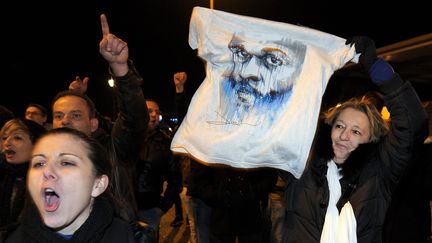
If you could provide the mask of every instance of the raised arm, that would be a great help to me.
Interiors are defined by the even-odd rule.
[[[110,71],[115,82],[114,89],[118,111],[118,115],[111,132],[112,140],[120,163],[134,163],[138,157],[139,147],[139,141],[142,137],[147,127],[149,119],[146,103],[141,87],[142,83],[142,79],[134,66],[132,61],[127,59],[129,51],[127,43],[110,33],[106,16],[101,14],[101,23],[103,35],[99,45],[99,49],[102,56],[106,59],[110,66]]]
[[[106,16],[103,13],[100,17],[103,37],[99,44],[99,49],[100,53],[105,59],[109,64],[115,76],[119,77],[123,76],[127,74],[129,69],[128,64],[129,50],[126,42],[112,34],[111,34]]]
[[[174,105],[175,103],[175,109],[177,114],[178,122],[180,125],[186,115],[189,104],[189,100],[187,98],[186,93],[184,89],[184,86],[187,80],[187,73],[185,72],[178,72],[173,75],[173,80],[175,87],[176,91]]]
[[[422,143],[427,135],[427,115],[414,89],[409,82],[405,82],[384,59],[377,57],[374,41],[367,37],[360,36],[355,37],[351,40],[355,45],[356,52],[360,53],[359,62],[369,74],[373,83],[377,85],[383,96],[384,103],[390,113],[391,122],[390,131],[381,144],[379,153],[390,178],[390,188],[395,186],[407,165],[411,161],[415,147]]]

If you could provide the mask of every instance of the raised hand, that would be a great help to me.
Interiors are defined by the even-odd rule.
[[[354,36],[346,41],[346,44],[354,44],[355,46],[356,53],[361,53],[359,58],[359,62],[365,69],[369,74],[373,83],[379,85],[391,80],[394,73],[393,69],[389,63],[383,59],[377,57],[376,49],[374,41],[370,38],[365,36]]]
[[[103,13],[100,17],[103,37],[99,44],[99,51],[102,56],[107,60],[116,76],[124,76],[128,71],[127,60],[128,62],[128,47],[127,43],[122,40],[114,35],[110,33],[108,22],[106,17]]]
[[[73,90],[81,94],[85,94],[88,86],[89,77],[85,77],[82,81],[81,78],[78,76],[76,76],[75,80],[72,81],[69,86],[69,90]]]
[[[173,80],[176,88],[176,92],[178,93],[182,93],[184,90],[184,85],[187,79],[187,75],[186,72],[178,72],[173,75]]]
[[[359,58],[359,63],[367,70],[365,71],[369,71],[371,66],[373,65],[378,58],[377,57],[375,43],[371,38],[364,36],[355,36],[348,39],[347,38],[346,45],[351,44],[351,47],[354,43],[356,53],[361,53],[360,57]]]

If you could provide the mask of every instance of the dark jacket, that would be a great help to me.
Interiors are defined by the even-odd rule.
[[[392,196],[392,200],[388,209],[383,229],[383,243],[427,243],[430,237],[431,229],[431,213],[430,202],[431,192],[430,185],[432,178],[432,143],[423,145],[404,175]]]
[[[107,150],[110,155],[117,163],[115,169],[115,174],[112,178],[115,186],[114,192],[121,208],[119,213],[125,220],[132,221],[136,219],[136,207],[134,194],[132,177],[133,171],[138,160],[140,140],[145,132],[149,120],[147,108],[141,87],[142,83],[142,79],[134,67],[131,61],[129,61],[129,72],[123,77],[113,77],[116,84],[114,88],[115,92],[118,114],[116,121],[111,128],[105,126],[104,130],[98,129],[92,136],[100,142]]]
[[[140,159],[136,166],[137,179],[136,186],[137,203],[139,209],[149,209],[155,207],[159,207],[162,211],[166,212],[174,205],[174,200],[178,195],[182,189],[182,182],[181,165],[178,157],[174,157],[170,149],[171,138],[165,134],[157,127],[155,130],[147,132],[141,142]],[[168,183],[164,192],[164,181]]]
[[[355,150],[345,162],[342,167],[343,178],[341,180],[342,195],[337,205],[339,209],[349,200],[353,208],[357,223],[357,238],[359,243],[381,242],[382,229],[387,209],[391,199],[391,195],[411,159],[415,147],[424,141],[427,133],[427,116],[414,90],[409,83],[404,83],[396,73],[391,80],[379,87],[384,94],[383,99],[391,115],[391,126],[390,133],[379,142],[375,144],[362,144]],[[287,209],[285,242],[308,243],[319,242],[322,231],[329,198],[329,191],[326,177],[327,169],[327,163],[333,156],[330,135],[331,127],[327,125],[322,125],[319,130],[311,161],[300,179],[293,181],[288,187],[286,195]]]
[[[16,165],[7,163],[5,159],[0,162],[0,227],[17,221],[20,214],[23,208],[25,203],[26,181],[26,177],[28,166],[28,162],[21,164]]]
[[[208,166],[200,168],[199,173],[200,176],[198,182],[195,173],[191,173],[190,178],[194,177],[197,187],[194,196],[200,199],[211,208],[210,228],[212,233],[219,234],[232,234],[236,235],[262,232],[264,229],[264,219],[263,210],[267,203],[269,193],[276,183],[277,178],[277,174],[276,170],[267,168],[251,169],[240,169],[225,167],[215,167]]]
[[[35,206],[31,205],[25,213],[22,222],[19,224],[9,226],[0,230],[0,243],[6,243],[76,243],[80,242],[85,243],[116,243],[120,242],[125,243],[148,242],[134,239],[134,234],[130,225],[125,221],[114,216],[114,211],[112,206],[106,199],[96,199],[89,217],[79,229],[74,234],[71,240],[66,240],[56,233],[44,225]]]

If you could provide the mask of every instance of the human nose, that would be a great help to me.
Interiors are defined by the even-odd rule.
[[[71,124],[71,120],[69,116],[70,115],[64,115],[61,120],[62,127],[63,126],[69,126],[67,125]]]
[[[155,111],[151,111],[150,114],[150,116],[157,116],[158,113]]]
[[[340,134],[340,136],[339,136],[341,140],[349,140],[350,136],[348,129],[343,129],[343,130]]]
[[[243,81],[253,81],[255,82],[260,81],[259,68],[258,61],[259,61],[257,57],[253,56],[248,62],[244,63],[240,73],[240,75]]]
[[[55,168],[53,168],[53,166],[49,164],[46,164],[43,170],[43,176],[45,180],[52,180],[57,178],[56,171],[55,173]]]
[[[7,136],[6,138],[2,139],[2,146],[5,147],[9,146],[11,144],[10,140],[11,142],[11,136]]]
[[[158,111],[150,111],[149,114],[150,117],[156,119],[158,119],[160,114],[160,112]]]

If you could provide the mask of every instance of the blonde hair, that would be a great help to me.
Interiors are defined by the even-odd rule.
[[[384,120],[376,107],[371,100],[366,97],[360,98],[352,98],[346,101],[331,108],[323,114],[325,123],[332,126],[337,118],[343,110],[347,108],[351,108],[359,111],[365,114],[369,121],[370,135],[369,142],[378,142],[382,137],[388,133],[389,129],[388,124]]]
[[[0,137],[3,137],[5,133],[8,133],[13,132],[17,130],[23,130],[25,133],[30,134],[30,132],[28,128],[21,119],[12,119],[10,120],[4,124],[0,131]]]
[[[42,126],[35,122],[34,121],[20,118],[15,118],[10,120],[4,124],[0,131],[0,138],[4,136],[6,133],[10,133],[19,130],[21,130],[28,134],[31,140],[32,144],[34,143],[39,136],[45,133],[46,129]]]

